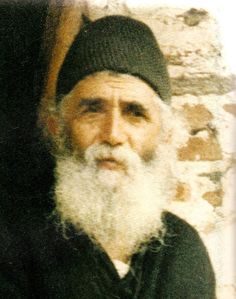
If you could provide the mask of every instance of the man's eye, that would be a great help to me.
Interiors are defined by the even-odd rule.
[[[88,107],[87,106],[87,111],[90,112],[96,112],[100,111],[100,107],[101,109],[100,105],[92,105]]]
[[[133,110],[131,111],[134,116],[137,117],[144,117],[145,116],[143,112],[138,110]]]
[[[102,109],[102,105],[99,103],[93,103],[95,104],[90,104],[85,106],[83,112],[86,113],[97,113],[101,111]]]
[[[141,118],[146,118],[146,116],[145,112],[143,108],[137,105],[128,105],[125,110],[126,113],[134,117]]]

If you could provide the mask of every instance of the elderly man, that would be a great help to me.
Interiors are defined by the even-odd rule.
[[[211,299],[215,298],[215,283],[213,271],[205,248],[196,231],[188,224],[166,210],[173,194],[175,183],[171,170],[175,159],[175,148],[177,120],[172,119],[168,102],[171,96],[169,79],[164,59],[151,30],[143,23],[127,17],[119,16],[109,16],[85,24],[71,46],[59,73],[57,84],[55,107],[51,111],[45,129],[50,135],[51,149],[56,161],[55,174],[55,184],[52,197],[56,205],[52,216],[41,219],[40,224],[30,227],[5,250],[1,269],[0,290],[1,298],[78,298],[82,299],[129,298],[150,299],[154,298],[173,299]]]

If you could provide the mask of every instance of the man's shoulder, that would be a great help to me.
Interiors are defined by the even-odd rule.
[[[162,216],[163,222],[166,228],[167,233],[181,236],[190,235],[199,236],[198,232],[197,232],[196,228],[195,228],[185,220],[175,214],[172,213],[168,211],[165,211]]]
[[[176,215],[166,211],[163,215],[163,220],[165,227],[165,236],[164,243],[168,246],[168,251],[175,255],[181,254],[181,251],[185,256],[185,257],[189,256],[193,256],[201,258],[204,257],[204,259],[209,260],[208,252],[196,228],[195,228],[186,221]]]
[[[196,229],[184,220],[177,216],[169,212],[167,212],[163,215],[164,219],[163,220],[165,224],[166,228],[166,234],[164,240],[165,255],[173,265],[176,264],[176,265],[181,264],[183,268],[188,268],[190,264],[193,269],[197,269],[196,274],[198,270],[202,273],[207,270],[208,274],[212,275],[212,268],[209,256],[207,249],[200,236]],[[203,269],[200,270],[201,266]]]
[[[182,292],[184,290],[187,298],[215,298],[215,280],[214,273],[207,250],[196,229],[187,222],[179,217],[169,212],[165,212],[163,215],[163,221],[166,228],[166,232],[163,245],[163,259],[162,263],[163,267],[163,276],[166,281],[165,290],[166,294],[170,294],[168,298],[183,298]]]

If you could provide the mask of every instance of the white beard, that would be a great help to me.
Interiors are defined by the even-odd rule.
[[[114,149],[101,145],[96,145],[91,147],[86,151],[84,161],[81,161],[74,156],[70,155],[57,158],[56,175],[57,180],[55,188],[55,192],[56,210],[62,219],[62,223],[72,223],[78,230],[82,230],[94,241],[104,247],[108,244],[112,244],[115,248],[119,248],[130,255],[136,252],[141,248],[141,244],[145,243],[153,237],[157,237],[161,239],[164,229],[161,217],[162,212],[166,208],[173,193],[173,182],[169,164],[170,155],[166,155],[167,148],[159,149],[155,158],[151,161],[147,162],[143,162],[137,154],[129,149],[121,147]],[[96,159],[105,156],[112,156],[126,165],[126,171],[117,171],[97,168]]]

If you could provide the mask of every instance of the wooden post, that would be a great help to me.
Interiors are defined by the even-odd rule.
[[[55,94],[57,78],[60,67],[71,44],[74,38],[79,31],[82,25],[82,14],[87,15],[87,5],[86,1],[80,0],[50,0],[48,14],[45,27],[44,40],[42,48],[45,55],[45,61],[47,65],[47,70],[44,87],[39,113],[39,122],[44,124],[47,119],[49,110],[54,109],[55,98]]]

